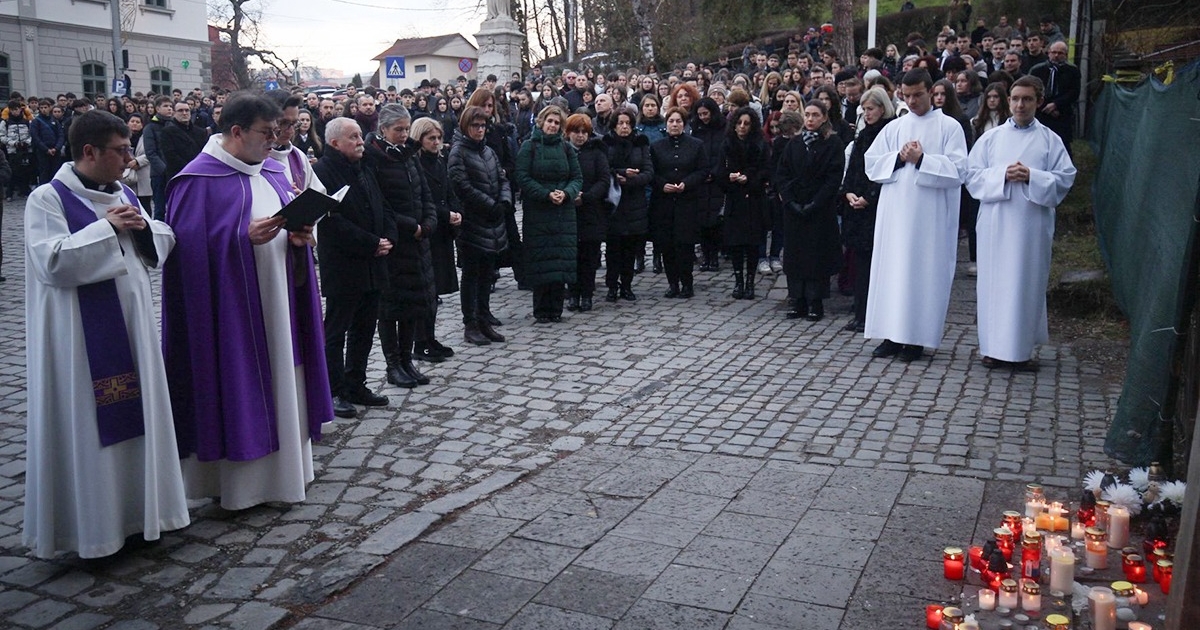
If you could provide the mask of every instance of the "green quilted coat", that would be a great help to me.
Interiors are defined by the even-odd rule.
[[[526,282],[532,286],[574,283],[577,275],[576,226],[576,213],[573,201],[582,189],[583,178],[575,149],[566,142],[561,134],[550,136],[535,128],[530,138],[520,149],[516,162],[516,174],[523,201],[523,236],[526,260]],[[566,202],[556,206],[549,198],[549,192],[560,189],[566,193]]]

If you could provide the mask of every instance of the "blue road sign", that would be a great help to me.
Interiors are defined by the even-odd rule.
[[[280,89],[279,82],[275,80],[269,80],[264,83],[264,90],[268,91]]]
[[[386,57],[385,62],[386,78],[393,79],[400,79],[405,78],[405,58],[401,56],[396,57]]]

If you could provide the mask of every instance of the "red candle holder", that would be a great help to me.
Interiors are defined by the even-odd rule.
[[[945,579],[950,580],[962,580],[965,576],[965,570],[963,550],[957,547],[946,547],[943,553],[944,575]]]
[[[997,548],[1001,551],[1006,562],[1011,562],[1012,556],[1014,549],[1014,538],[1011,530],[1006,527],[994,528],[994,537]]]
[[[1169,594],[1173,575],[1173,562],[1170,560],[1160,560],[1157,564],[1157,570],[1159,574],[1157,580],[1160,586],[1162,593]]]
[[[942,619],[942,610],[944,606],[941,604],[930,604],[926,606],[926,618],[927,628],[930,630],[939,630]]]
[[[981,572],[986,569],[986,562],[983,556],[983,550],[981,546],[971,546],[969,549],[970,568],[974,570]]]
[[[1140,584],[1146,582],[1146,568],[1143,558],[1137,554],[1130,554],[1123,557],[1123,570],[1126,580],[1135,584]]]

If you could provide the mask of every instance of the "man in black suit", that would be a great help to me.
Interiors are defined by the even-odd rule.
[[[1056,42],[1050,45],[1048,52],[1049,60],[1030,69],[1029,74],[1042,80],[1045,87],[1044,104],[1037,114],[1038,120],[1060,136],[1070,155],[1074,129],[1074,118],[1075,105],[1079,98],[1081,89],[1081,74],[1079,69],[1067,62],[1068,49],[1066,42]]]
[[[326,359],[335,415],[348,418],[356,415],[354,404],[385,406],[389,398],[370,391],[365,384],[368,359],[374,336],[381,292],[389,282],[386,257],[397,237],[396,225],[386,210],[384,198],[370,170],[361,167],[365,146],[360,126],[352,119],[343,117],[331,120],[326,127],[327,149],[312,169],[328,191],[335,192],[348,185],[350,189],[337,208],[320,222],[318,246],[322,291],[326,299],[324,327]]]

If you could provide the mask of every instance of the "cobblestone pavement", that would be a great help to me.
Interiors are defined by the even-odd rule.
[[[1048,486],[1075,485],[1086,467],[1106,462],[1100,446],[1118,389],[1064,346],[1044,346],[1037,375],[986,371],[975,356],[973,279],[957,280],[944,348],[911,365],[868,358],[873,343],[839,330],[847,318],[848,297],[830,300],[827,320],[814,324],[783,319],[783,278],[759,277],[760,300],[731,300],[729,273],[698,273],[696,299],[664,300],[665,279],[648,271],[635,281],[638,302],[598,303],[591,314],[567,314],[562,325],[533,324],[529,293],[517,291],[507,272],[492,302],[509,342],[482,348],[463,345],[455,295],[448,297],[437,330],[458,354],[446,364],[421,366],[434,383],[411,391],[382,386],[383,361],[376,351],[370,373],[392,404],[331,425],[315,450],[316,478],[304,503],[226,512],[207,501],[194,502],[192,526],[106,561],[33,560],[20,544],[24,464],[25,389],[21,204],[9,204],[4,216],[5,282],[0,299],[0,611],[8,625],[24,628],[327,627],[392,627],[571,627],[746,627],[756,613],[762,623],[850,628],[879,616],[880,600],[852,597],[877,566],[889,566],[916,536],[940,549],[945,535],[926,518],[939,509],[965,541],[993,489],[1037,479]],[[910,579],[898,580],[907,591],[871,590],[885,598],[936,593],[930,561]],[[471,612],[480,598],[506,603],[482,615]],[[820,558],[847,556],[835,572]],[[833,544],[817,531],[861,543]]]

